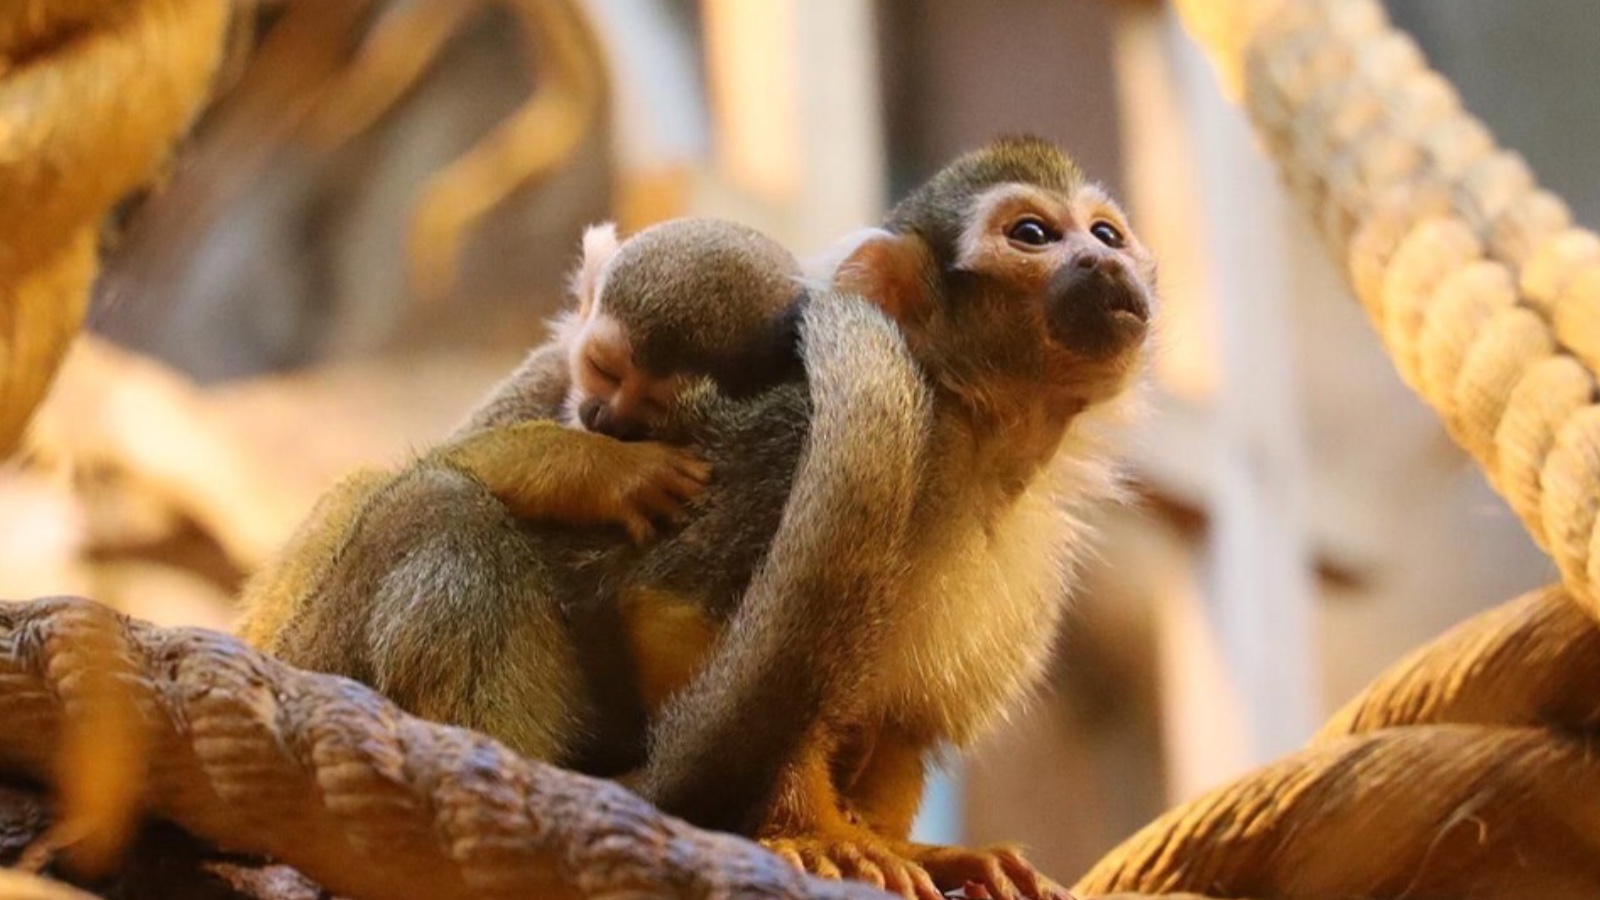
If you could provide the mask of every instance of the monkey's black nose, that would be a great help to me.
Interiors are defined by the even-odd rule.
[[[1112,253],[1084,251],[1059,268],[1052,279],[1047,302],[1046,319],[1052,338],[1074,353],[1093,358],[1114,355],[1140,342],[1148,330],[1150,306],[1146,291],[1121,258]]]
[[[579,405],[578,414],[579,420],[587,430],[625,441],[643,440],[649,436],[648,424],[631,417],[618,415],[609,403],[600,398],[587,398]]]
[[[587,397],[580,402],[578,409],[578,419],[585,429],[596,432],[604,433],[604,427],[603,420],[607,418],[608,406],[602,399],[595,397]]]

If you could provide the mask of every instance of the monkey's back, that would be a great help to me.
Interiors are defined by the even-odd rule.
[[[561,612],[583,665],[589,696],[584,741],[561,763],[594,774],[615,775],[642,762],[647,739],[647,724],[634,645],[621,604],[629,596],[667,596],[699,610],[711,627],[720,628],[735,610],[776,534],[809,428],[811,402],[805,381],[788,381],[750,398],[728,399],[708,387],[688,394],[668,438],[698,448],[713,468],[712,482],[695,502],[687,524],[646,547],[636,547],[618,530],[527,522],[523,532],[539,557],[549,560]]]
[[[529,522],[525,532],[567,581],[561,587],[571,606],[608,602],[623,590],[646,588],[694,597],[719,622],[731,614],[775,535],[809,429],[810,398],[804,381],[788,381],[751,398],[730,400],[708,387],[691,391],[667,439],[696,448],[712,467],[712,478],[704,493],[692,503],[690,519],[683,526],[642,548],[632,546],[620,530]]]
[[[778,527],[809,430],[811,399],[803,381],[789,381],[748,400],[732,401],[706,390],[689,397],[681,427],[683,441],[700,449],[713,469],[712,483],[696,503],[692,518],[678,533],[648,549],[628,578],[629,583],[698,597],[708,613],[721,622],[731,615],[769,548]]]

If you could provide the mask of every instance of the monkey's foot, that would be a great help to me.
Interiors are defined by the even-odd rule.
[[[820,877],[864,882],[900,895],[908,900],[943,900],[943,895],[933,879],[921,866],[892,850],[883,842],[873,839],[841,839],[798,837],[762,839],[762,844],[800,870]]]
[[[918,864],[933,880],[943,890],[963,889],[967,897],[991,900],[1072,900],[1072,893],[1042,874],[1015,848],[1003,846],[982,849],[931,845],[907,845],[904,855]]]

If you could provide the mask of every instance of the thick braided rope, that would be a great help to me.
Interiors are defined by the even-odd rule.
[[[370,690],[345,679],[297,671],[251,650],[231,637],[196,629],[161,629],[124,618],[87,600],[51,599],[0,605],[0,767],[49,779],[68,724],[81,718],[82,682],[96,671],[112,671],[148,727],[144,801],[152,811],[225,848],[265,854],[292,865],[339,895],[372,900],[450,900],[454,898],[872,898],[886,896],[869,888],[806,878],[760,847],[733,836],[702,832],[665,816],[619,786],[522,759],[486,736],[409,717]]]
[[[1153,896],[1188,890],[1220,898],[1425,897],[1586,897],[1600,895],[1600,811],[1592,803],[1600,772],[1589,736],[1600,723],[1600,631],[1561,588],[1549,588],[1480,615],[1408,657],[1335,716],[1309,747],[1166,814],[1104,858],[1075,888],[1087,898],[1118,890]]]
[[[1600,612],[1591,583],[1600,573],[1595,511],[1600,507],[1600,405],[1596,405],[1594,372],[1600,364],[1600,237],[1573,226],[1565,204],[1537,186],[1522,159],[1497,147],[1490,133],[1464,109],[1451,85],[1427,66],[1413,40],[1391,27],[1376,0],[1298,0],[1245,6],[1266,7],[1240,62],[1247,108],[1295,194],[1316,214],[1334,254],[1347,261],[1350,278],[1406,382],[1425,398],[1559,566],[1564,581],[1592,614]],[[1190,16],[1201,20],[1237,4],[1196,5]]]
[[[226,0],[16,0],[0,5],[0,457],[9,454],[82,322],[97,265],[96,246],[100,222],[114,202],[147,180],[201,107],[223,50],[230,5]]]
[[[1109,855],[1077,886],[1081,893],[1194,891],[1217,897],[1583,897],[1600,895],[1600,821],[1591,801],[1600,771],[1588,737],[1600,723],[1600,630],[1596,630],[1596,509],[1600,502],[1600,416],[1593,375],[1600,354],[1600,238],[1572,226],[1565,204],[1537,187],[1522,160],[1498,148],[1444,79],[1427,69],[1413,41],[1390,27],[1380,6],[1370,0],[1188,0],[1179,4],[1189,26],[1237,90],[1293,193],[1311,210],[1409,385],[1422,394],[1559,565],[1566,587],[1533,594],[1477,618],[1403,661],[1331,720],[1310,747],[1163,816]]]

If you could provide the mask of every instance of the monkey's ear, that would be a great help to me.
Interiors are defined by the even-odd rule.
[[[598,289],[600,276],[606,265],[618,251],[619,243],[615,223],[608,222],[585,229],[582,241],[582,261],[572,280],[571,288],[578,301],[579,318],[587,318],[592,312]]]
[[[882,229],[870,229],[859,236],[855,246],[839,265],[833,280],[834,290],[858,295],[881,307],[895,320],[905,323],[917,318],[930,304],[928,272],[932,259],[925,242],[915,234],[890,232]]]

